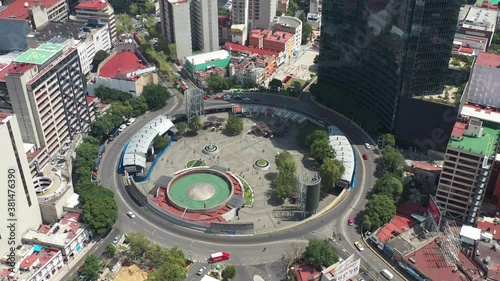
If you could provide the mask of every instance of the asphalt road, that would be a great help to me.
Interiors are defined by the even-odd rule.
[[[115,193],[120,215],[115,225],[116,231],[123,233],[132,232],[143,232],[154,242],[169,246],[175,246],[185,251],[188,258],[201,261],[206,260],[210,253],[220,251],[225,251],[233,254],[230,263],[236,265],[246,265],[273,264],[273,262],[280,261],[293,241],[304,248],[309,238],[326,238],[332,236],[333,232],[347,238],[339,241],[348,252],[358,253],[353,244],[355,240],[360,240],[360,236],[355,227],[347,227],[347,219],[354,216],[364,208],[366,194],[373,185],[375,179],[373,175],[376,166],[373,160],[376,156],[372,151],[366,151],[363,144],[371,141],[349,121],[342,118],[334,112],[325,109],[311,102],[307,94],[301,96],[301,102],[290,98],[256,93],[252,93],[247,96],[260,98],[260,104],[267,104],[282,107],[309,115],[314,118],[331,122],[340,128],[349,138],[356,152],[357,158],[357,171],[356,185],[336,207],[326,213],[320,218],[302,224],[294,228],[272,233],[250,236],[227,236],[208,234],[181,227],[164,220],[153,214],[146,209],[135,204],[125,191],[122,182],[121,176],[116,172],[123,147],[132,136],[150,120],[160,114],[170,115],[185,112],[182,97],[178,96],[171,98],[168,105],[159,111],[149,113],[141,117],[118,136],[108,147],[101,163],[100,176],[101,184],[110,188]],[[385,264],[367,249],[360,255],[365,262],[373,266],[375,270],[379,271],[386,268]],[[206,107],[227,104],[227,102],[210,100],[206,102]],[[138,215],[135,219],[128,218],[125,213],[130,210],[134,211]],[[365,161],[359,156],[365,152],[369,153],[369,160]],[[399,280],[396,274],[394,280]]]

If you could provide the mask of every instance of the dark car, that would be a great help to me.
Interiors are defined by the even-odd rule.
[[[368,155],[366,153],[362,155],[362,156],[364,160],[368,160]]]

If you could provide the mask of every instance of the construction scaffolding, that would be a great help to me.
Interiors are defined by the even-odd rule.
[[[460,244],[461,244],[460,240],[459,229],[454,221],[447,220],[443,225],[443,230],[444,236],[443,234],[440,249],[441,253],[446,262],[448,266],[452,267],[457,266],[456,265],[459,260]]]
[[[198,117],[204,115],[204,99],[205,93],[202,89],[196,88],[192,88],[187,90],[186,90],[185,94],[186,100],[186,114],[188,125],[193,117]]]

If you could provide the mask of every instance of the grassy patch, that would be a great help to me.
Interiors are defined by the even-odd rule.
[[[260,160],[257,161],[257,165],[263,167],[268,165],[268,162],[265,160],[260,159]]]
[[[252,191],[247,182],[240,177],[238,177],[242,183],[243,185],[244,194],[245,200],[245,205],[251,205],[252,203],[252,195],[253,195]]]
[[[206,162],[198,160],[191,160],[187,162],[186,167],[187,168],[203,166],[207,166]]]

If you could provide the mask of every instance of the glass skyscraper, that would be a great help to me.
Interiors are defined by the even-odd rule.
[[[387,129],[393,129],[397,113],[399,98],[441,93],[445,80],[460,8],[459,0],[331,0],[323,2],[319,63],[319,83],[330,85],[351,95],[374,111]]]

